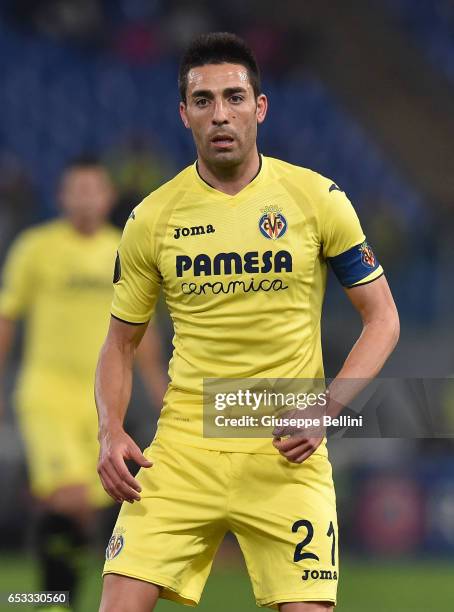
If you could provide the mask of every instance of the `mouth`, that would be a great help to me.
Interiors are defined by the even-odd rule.
[[[227,148],[231,146],[234,142],[234,138],[231,136],[227,134],[218,134],[211,138],[210,142],[217,148]]]

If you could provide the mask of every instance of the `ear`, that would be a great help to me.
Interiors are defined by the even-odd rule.
[[[257,116],[257,123],[260,124],[265,120],[266,115],[268,107],[268,102],[267,98],[264,94],[260,94],[257,99],[257,108],[256,112]]]
[[[190,125],[187,114],[186,105],[185,103],[181,101],[179,105],[179,108],[180,116],[184,125],[187,129],[190,129]]]

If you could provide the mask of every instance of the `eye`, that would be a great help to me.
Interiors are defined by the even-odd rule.
[[[244,99],[244,98],[242,95],[238,94],[232,94],[234,95],[230,96],[230,100],[233,104],[237,104],[241,103]]]
[[[208,99],[204,98],[198,98],[197,100],[196,98],[195,105],[198,107],[202,108],[208,105]]]

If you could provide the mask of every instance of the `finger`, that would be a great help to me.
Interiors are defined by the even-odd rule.
[[[127,484],[131,488],[138,492],[142,490],[140,485],[136,479],[132,475],[129,471],[124,461],[123,457],[120,456],[119,458],[112,458],[111,462],[113,467],[123,483]]]
[[[117,502],[120,503],[123,501],[120,496],[117,490],[112,481],[107,474],[103,473],[102,476],[100,473],[100,479],[103,487],[107,494]]]
[[[290,461],[292,461],[294,457],[298,457],[302,453],[304,449],[301,447],[297,447],[296,450],[285,451],[283,450],[278,449],[279,452],[281,456]]]
[[[121,503],[125,500],[119,490],[115,480],[116,476],[111,476],[105,466],[100,473],[101,480],[105,489],[110,496],[114,498],[117,502]]]
[[[320,444],[322,440],[321,438],[309,439],[307,446],[298,457],[291,459],[297,463],[301,463],[304,461],[314,453]]]
[[[315,450],[315,448],[311,448],[307,450],[295,460],[295,463],[302,463],[312,455]]]
[[[273,445],[280,451],[285,451],[290,450],[301,444],[305,443],[309,440],[305,437],[297,436],[292,436],[283,440],[276,438],[273,441]]]
[[[140,450],[138,446],[133,443],[128,446],[129,457],[142,467],[146,467],[147,468],[153,466],[152,462],[147,459]]]
[[[120,497],[121,497],[122,501],[126,501],[132,503],[135,501],[140,501],[140,496],[132,489],[124,483],[120,481],[117,485],[116,488]]]
[[[123,481],[120,480],[117,484],[117,488],[120,493],[125,501],[132,503],[135,501],[140,501],[141,498],[138,492]]]
[[[302,444],[304,445],[300,445],[293,449],[285,452],[284,455],[289,461],[295,461],[303,454],[307,451],[310,450],[311,446],[307,444]]]
[[[134,491],[134,490],[128,487],[124,484],[121,484],[119,487],[120,491],[123,496],[124,501],[128,501],[128,504],[132,504],[136,501],[140,501],[140,495]]]
[[[112,461],[104,467],[105,468],[116,490],[125,501],[131,502],[135,500],[140,501],[140,496],[136,490],[127,484],[124,480],[122,476],[117,470],[114,462]],[[123,462],[124,469],[132,480],[134,480],[129,472]]]

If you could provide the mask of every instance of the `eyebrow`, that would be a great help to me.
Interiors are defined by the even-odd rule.
[[[231,87],[227,88],[222,91],[223,95],[230,96],[239,93],[247,93],[247,91],[244,87],[239,86],[235,87]],[[204,89],[200,89],[198,90],[194,90],[191,95],[192,98],[200,97],[213,98],[213,91]]]

